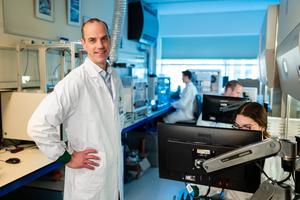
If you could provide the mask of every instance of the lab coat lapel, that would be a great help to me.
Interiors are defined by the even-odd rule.
[[[116,99],[116,88],[117,80],[114,74],[112,73],[111,77],[112,85],[112,98],[114,102]]]
[[[97,87],[101,87],[105,92],[106,97],[107,101],[110,105],[110,106],[114,107],[113,104],[113,100],[107,87],[103,79],[97,71],[92,65],[91,61],[86,60],[85,63],[87,67],[87,71],[88,75],[92,78],[94,83],[95,83]],[[99,95],[103,95],[105,94],[101,94]]]

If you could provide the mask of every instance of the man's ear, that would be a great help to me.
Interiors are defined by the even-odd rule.
[[[233,91],[230,87],[228,88],[227,89],[224,93],[225,93],[225,94],[230,96]]]
[[[81,38],[80,41],[82,44],[82,46],[85,42],[83,38]]]
[[[86,50],[85,45],[85,41],[82,37],[80,40],[80,41],[84,49],[85,50]]]

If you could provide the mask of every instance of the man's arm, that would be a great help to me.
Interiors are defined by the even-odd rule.
[[[34,112],[29,121],[27,130],[29,135],[33,138],[39,148],[49,159],[58,161],[63,163],[72,168],[84,168],[93,169],[93,166],[98,166],[98,164],[91,160],[99,160],[99,157],[90,154],[96,153],[96,150],[92,149],[82,151],[78,152],[74,151],[72,155],[66,150],[66,146],[64,142],[60,140],[60,134],[57,127],[67,118],[74,112],[78,103],[79,95],[80,85],[73,81],[69,81],[65,82],[60,82],[55,88],[55,90],[46,97]]]

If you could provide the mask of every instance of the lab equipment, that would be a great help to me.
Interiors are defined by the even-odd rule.
[[[158,34],[159,27],[158,24],[158,17],[157,10],[155,10],[150,6],[146,5],[148,4],[142,0],[137,0],[139,1],[135,1],[129,2],[128,7],[128,39],[131,40],[135,40],[142,43],[149,45],[154,45],[156,42]]]
[[[260,79],[261,83],[268,86],[270,88],[279,87],[279,82],[278,69],[276,61],[276,45],[278,22],[278,17],[279,5],[270,5],[267,10],[266,14],[264,18],[260,33],[259,56],[258,55],[259,61]]]
[[[148,94],[150,104],[153,100],[154,103],[152,104],[156,105],[156,101],[158,97],[156,96],[158,96],[156,92],[157,80],[157,76],[153,74],[149,75],[148,76]]]
[[[238,82],[244,87],[242,88],[247,87],[252,87],[257,88],[258,93],[262,92],[260,90],[260,81],[257,79],[253,79],[247,78],[245,79],[238,79]]]
[[[298,9],[300,5],[300,1],[281,1],[279,9],[278,33],[277,42],[277,60],[279,73],[280,83],[281,88],[284,93],[288,94],[296,99],[300,100],[300,94],[299,90],[300,84],[300,56],[299,52],[300,44],[300,13]]]
[[[130,69],[130,76],[136,79],[143,79],[143,80],[147,79],[147,72],[148,72],[147,68],[146,68],[142,66],[135,65],[134,67],[132,67],[128,68]]]
[[[170,101],[170,89],[171,85],[170,78],[171,77],[159,76],[157,78],[156,92],[155,92],[157,95],[157,105],[158,109],[163,107],[167,105],[169,105]]]
[[[147,75],[148,71],[146,66],[147,60],[146,54],[142,52],[140,53],[132,53],[128,52],[120,51],[118,61],[120,63],[115,63],[116,70],[121,78],[124,89],[124,113],[125,111],[124,126],[126,127],[134,123],[135,120],[143,117],[147,115],[148,95],[148,88]]]
[[[247,101],[247,98],[231,97],[226,96],[210,95],[203,95],[202,114],[202,120],[226,123],[233,123],[235,115],[235,113],[240,106]]]
[[[259,97],[259,103],[269,103],[269,115],[274,116],[281,116],[281,109],[284,109],[281,104],[282,92],[280,86],[278,64],[276,61],[277,51],[277,47],[278,43],[276,42],[278,34],[278,25],[279,5],[270,5],[268,8],[263,21],[260,33],[259,51],[258,55],[260,75],[259,77],[261,84],[261,90],[259,90],[259,95],[264,95]]]
[[[199,94],[209,93],[210,94],[216,94],[220,93],[221,83],[220,78],[221,80],[221,71],[219,70],[191,70],[193,69],[189,70],[192,72],[192,81],[193,83],[196,87]]]
[[[134,113],[134,119],[138,119],[145,116],[147,114],[148,98],[148,85],[147,80],[140,79],[136,79],[132,77],[126,76],[122,76],[124,77],[121,77],[124,89],[124,108],[125,112],[132,113]]]
[[[161,178],[171,179],[181,181],[222,188],[254,193],[257,190],[260,184],[260,169],[253,163],[237,166],[210,174],[209,174],[202,168],[201,163],[208,159],[237,148],[263,140],[262,139],[262,134],[258,131],[243,130],[219,128],[192,126],[187,126],[175,124],[161,124],[158,125],[159,174]]]
[[[35,71],[33,75],[38,77],[28,77],[32,79],[38,79],[34,82],[30,81],[25,84],[18,83],[18,91],[25,87],[33,87],[40,86],[41,91],[45,92],[52,91],[56,83],[60,80],[68,73],[77,66],[82,64],[87,55],[80,42],[72,42],[63,44],[62,43],[52,44],[23,44],[17,47],[17,51],[19,55],[19,63],[20,72],[23,67],[24,69],[24,74],[20,73],[18,75],[18,82],[21,82],[22,78],[24,79],[23,75],[25,75],[28,67],[28,62],[29,56],[28,52],[35,52],[36,61],[34,61],[33,66]],[[25,59],[20,59],[24,57],[25,55]]]

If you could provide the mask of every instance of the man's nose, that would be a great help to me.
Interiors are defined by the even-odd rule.
[[[104,45],[103,44],[102,40],[99,40],[97,43],[97,47],[99,48],[103,48]]]

